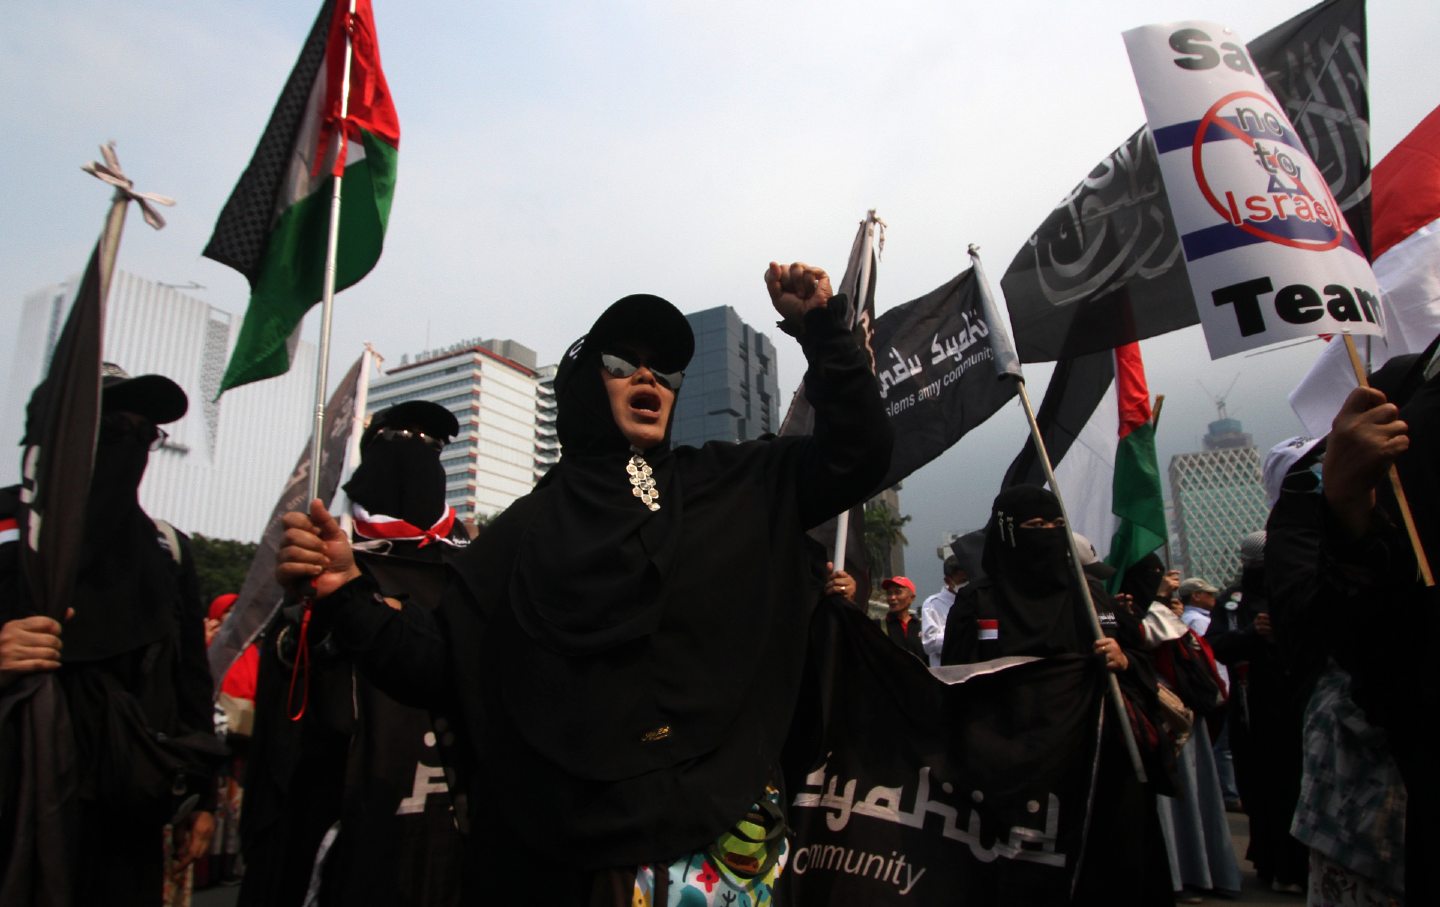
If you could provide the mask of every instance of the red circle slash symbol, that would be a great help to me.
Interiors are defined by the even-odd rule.
[[[1262,154],[1258,141],[1238,125],[1243,116],[1236,114],[1234,122],[1221,116],[1221,111],[1238,100],[1248,99],[1264,107],[1265,122],[1284,123],[1283,112],[1265,95],[1251,91],[1238,91],[1226,95],[1212,105],[1200,122],[1192,146],[1192,165],[1197,185],[1210,206],[1229,223],[1259,239],[1306,251],[1324,251],[1338,247],[1343,239],[1342,222],[1339,211],[1325,181],[1317,176],[1312,181],[1321,195],[1318,199],[1306,185],[1298,168],[1294,174],[1278,169],[1270,172],[1274,179],[1289,179],[1294,185],[1279,195],[1250,195],[1249,199],[1264,203],[1270,200],[1297,197],[1304,200],[1310,212],[1326,212],[1333,223],[1326,225],[1317,217],[1295,217],[1329,227],[1330,236],[1323,240],[1308,240],[1285,235],[1285,227],[1290,218],[1277,201],[1278,214],[1269,214],[1260,220],[1277,224],[1278,230],[1268,229],[1250,218],[1240,218],[1235,192],[1226,192],[1230,205],[1220,200],[1212,189],[1205,172],[1204,160],[1205,138],[1213,126],[1244,142],[1259,159]],[[1262,122],[1253,109],[1246,109],[1255,123]],[[1211,147],[1223,147],[1226,143],[1218,142]]]

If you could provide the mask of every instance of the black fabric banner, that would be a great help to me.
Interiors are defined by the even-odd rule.
[[[890,470],[876,491],[892,486],[951,446],[1017,394],[1017,382],[997,371],[997,363],[1007,361],[1003,328],[987,315],[978,277],[972,267],[923,297],[888,310],[875,321],[871,350],[882,397],[896,435]]]
[[[1195,324],[1198,320],[1152,139],[1143,127],[1101,162],[1065,196],[1013,260],[1001,281],[1021,362],[1053,361],[1104,350]],[[1358,242],[1368,255],[1370,244],[1370,154],[1364,0],[1327,0],[1265,33],[1247,45],[1256,66],[1294,124],[1310,156],[1325,177]]]
[[[42,383],[34,393],[28,409],[18,520],[18,567],[24,579],[26,613],[63,620],[74,588],[84,529],[101,407],[101,355],[106,297],[101,261],[106,249],[104,236],[95,246]],[[79,827],[78,801],[79,767],[68,704],[54,672],[27,673],[0,693],[0,871],[0,905],[35,905],[65,907],[71,903]]]
[[[1086,426],[1115,380],[1115,357],[1113,351],[1108,349],[1058,362],[1036,416],[1046,450],[1050,458],[1052,467],[1058,466]],[[1047,481],[1032,438],[1028,435],[1002,481],[1002,489],[1022,484],[1045,486]]]
[[[1040,905],[1068,903],[1084,843],[1100,722],[1102,672],[1096,659],[1074,656],[1045,659],[1007,659],[932,671],[885,638],[880,630],[858,610],[828,600],[819,607],[812,629],[811,674],[800,703],[789,763],[790,822],[797,833],[785,876],[795,905]]]

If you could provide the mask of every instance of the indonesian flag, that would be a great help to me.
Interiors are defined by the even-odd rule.
[[[204,255],[238,270],[251,282],[251,299],[220,390],[285,373],[289,368],[294,335],[305,314],[322,296],[331,200],[335,178],[343,176],[335,289],[351,286],[370,272],[380,255],[394,191],[398,157],[399,123],[381,67],[370,0],[343,0],[334,0],[321,10],[249,164],[220,215]],[[341,119],[348,32],[350,45],[348,109]]]
[[[1117,570],[1115,584],[1129,566],[1166,543],[1166,523],[1156,453],[1149,391],[1138,342],[1059,362],[1037,416],[1072,527],[1091,541],[1100,557]],[[1043,473],[1029,441],[1008,471],[1003,485],[1044,483]]]
[[[1373,169],[1374,250],[1373,270],[1381,289],[1386,335],[1370,345],[1370,367],[1375,370],[1391,357],[1424,350],[1440,330],[1440,108],[1435,109]],[[1342,342],[1329,343],[1303,380],[1290,395],[1290,403],[1310,436],[1319,437],[1328,434],[1335,415],[1356,381]]]

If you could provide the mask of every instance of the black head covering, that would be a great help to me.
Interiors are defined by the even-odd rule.
[[[376,412],[361,438],[361,462],[344,488],[348,496],[372,514],[398,518],[422,529],[428,529],[446,513],[444,469],[439,460],[440,453],[418,438],[396,438],[388,440],[378,436],[381,429],[416,427],[428,435],[447,442],[458,433],[458,421],[447,409],[429,401],[410,401]]]
[[[1136,613],[1143,614],[1157,595],[1160,583],[1166,572],[1164,564],[1160,557],[1152,552],[1130,566],[1125,573],[1120,586],[1120,592],[1131,596]]]
[[[669,424],[662,443],[642,453],[659,491],[660,510],[651,511],[633,494],[626,468],[633,452],[614,420],[600,370],[600,356],[612,343],[645,347],[655,367],[665,371],[683,371],[693,353],[693,335],[686,320],[673,305],[658,297],[634,294],[615,302],[599,317],[590,331],[567,351],[556,376],[557,430],[564,456],[540,484],[549,491],[545,506],[522,541],[509,593],[518,622],[530,637],[558,652],[594,652],[646,635],[659,624],[658,590],[674,559],[674,541],[682,514],[669,447]]]
[[[638,294],[622,298],[606,309],[587,333],[570,346],[559,365],[554,382],[557,400],[557,433],[565,455],[628,449],[628,445],[613,418],[603,381],[598,380],[601,354],[617,346],[640,347],[647,350],[651,367],[668,372],[684,371],[694,353],[694,337],[688,321],[671,303],[657,296]],[[668,447],[670,429],[668,425],[662,446]]]
[[[1000,640],[1004,655],[1048,655],[1078,651],[1077,621],[1082,616],[1073,589],[1067,532],[1064,528],[1024,529],[1020,524],[1035,517],[1056,521],[1061,515],[1060,505],[1053,493],[1037,486],[1019,485],[1002,490],[993,503],[981,562],[995,598],[995,606],[1001,625]]]

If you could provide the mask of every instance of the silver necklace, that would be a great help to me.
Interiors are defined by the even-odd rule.
[[[638,498],[652,512],[660,510],[659,499],[660,495],[653,477],[653,469],[638,450],[632,448],[632,454],[626,466],[626,470],[632,489],[632,495]]]

